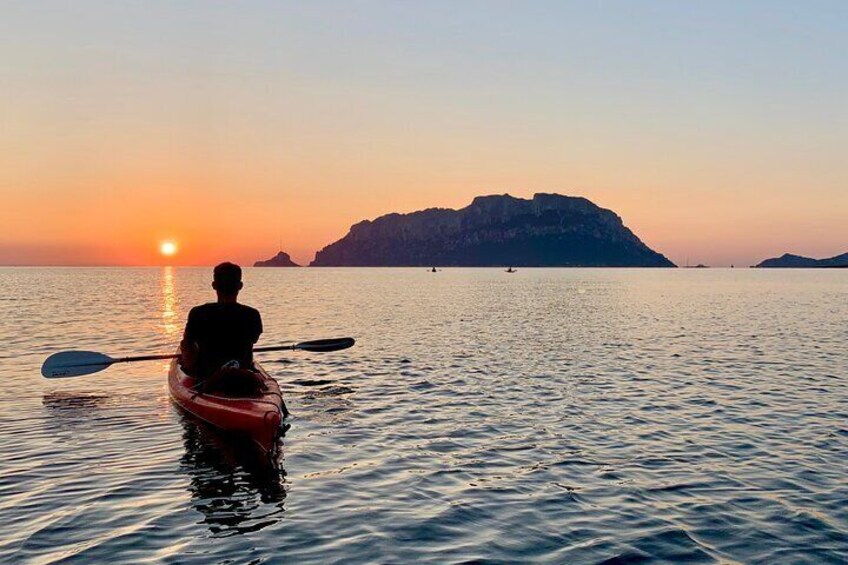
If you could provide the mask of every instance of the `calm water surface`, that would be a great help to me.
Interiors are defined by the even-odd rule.
[[[783,563],[847,563],[848,553],[848,271],[676,270],[522,270],[509,276],[498,270],[349,269],[247,270],[244,301],[262,310],[266,331],[260,343],[349,335],[359,339],[355,349],[331,354],[265,354],[261,361],[282,385],[293,415],[277,468],[259,464],[229,441],[181,414],[168,400],[165,362],[117,366],[93,376],[51,381],[39,377],[39,365],[48,354],[63,349],[89,349],[117,356],[172,351],[190,306],[211,299],[209,268],[96,269],[0,268],[0,535],[0,561],[11,563],[304,563],[308,562]]]

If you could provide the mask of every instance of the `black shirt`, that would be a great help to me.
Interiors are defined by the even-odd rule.
[[[228,361],[237,360],[243,368],[252,366],[252,348],[263,331],[261,317],[257,310],[246,305],[235,303],[209,303],[191,308],[185,330],[185,340],[198,343],[199,353],[195,374],[200,377],[209,376]]]

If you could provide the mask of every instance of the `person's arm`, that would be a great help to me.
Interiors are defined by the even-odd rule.
[[[253,323],[253,331],[251,337],[250,359],[251,365],[253,362],[253,346],[257,343],[259,338],[263,331],[263,327],[260,313],[256,311],[255,319]]]
[[[180,344],[180,363],[183,368],[191,372],[197,363],[199,348],[196,340],[195,327],[196,329],[195,311],[193,308],[189,314],[182,341]]]

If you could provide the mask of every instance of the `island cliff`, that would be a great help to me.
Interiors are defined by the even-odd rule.
[[[460,266],[627,267],[675,267],[670,260],[649,248],[623,224],[621,218],[612,211],[601,208],[584,198],[549,194],[536,194],[531,200],[504,195],[479,196],[468,206],[459,210],[434,208],[407,214],[392,214],[354,224],[346,236],[318,252],[311,266]]]
[[[786,253],[780,257],[767,259],[755,266],[758,268],[848,268],[848,253],[824,259],[815,259]]]
[[[293,262],[288,254],[280,250],[276,256],[270,259],[257,261],[254,263],[254,267],[299,267],[299,265]]]

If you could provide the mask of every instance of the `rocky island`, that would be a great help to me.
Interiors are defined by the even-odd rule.
[[[262,260],[254,262],[254,267],[297,267],[301,266],[293,262],[288,254],[280,250],[274,258],[262,261]]]
[[[459,210],[436,208],[405,214],[394,213],[353,225],[346,236],[318,252],[310,266],[455,266],[624,267],[675,267],[669,259],[645,245],[614,212],[599,207],[587,199],[556,194],[535,194],[531,200],[505,195],[477,196],[470,205]]]
[[[832,257],[823,259],[817,259],[786,253],[780,257],[767,259],[755,266],[757,268],[848,268],[848,253],[846,253]]]

